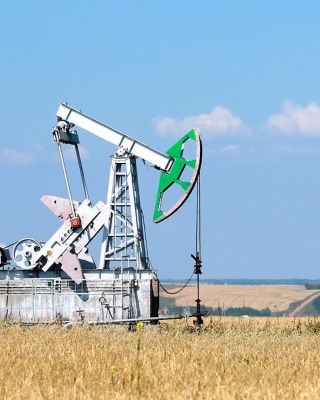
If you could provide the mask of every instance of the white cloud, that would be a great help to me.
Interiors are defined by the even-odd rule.
[[[58,153],[56,152],[48,157],[44,149],[41,145],[37,144],[33,144],[29,149],[19,149],[6,147],[0,150],[0,165],[6,165],[27,166],[35,164],[41,162],[50,161],[59,159]],[[69,161],[73,161],[77,160],[75,150],[72,146],[68,146],[63,148],[63,152],[65,160]],[[85,147],[79,146],[79,151],[82,159],[88,158],[89,151]]]
[[[160,117],[152,119],[152,124],[156,133],[161,136],[181,136],[189,131],[193,128],[198,128],[204,137],[210,138],[221,135],[231,136],[235,135],[240,136],[248,135],[250,132],[250,128],[237,116],[233,114],[231,110],[221,106],[216,106],[210,112],[192,116],[188,116],[181,119],[169,117]]]
[[[240,149],[240,145],[236,144],[231,144],[224,146],[221,150],[222,153],[226,153],[235,152],[239,150]]]
[[[266,128],[270,131],[274,131],[286,134],[300,133],[300,134],[313,136],[320,135],[320,106],[315,102],[311,102],[305,107],[294,105],[291,101],[286,101],[284,104],[281,112],[273,115],[267,120]]]
[[[227,145],[213,149],[207,150],[206,152],[211,155],[223,155],[227,156],[228,155],[232,156],[240,152],[240,145],[238,144],[227,144]]]
[[[7,148],[0,149],[0,164],[5,165],[12,165],[25,166],[30,165],[34,163],[39,159],[39,155],[43,152],[43,148],[40,145],[34,144],[31,149],[22,150],[13,148]]]
[[[76,152],[74,147],[72,146],[68,146],[66,149],[64,146],[63,151],[64,159],[69,161],[73,161],[77,160]],[[87,159],[88,157],[89,152],[87,148],[80,146],[79,147],[79,152],[82,159]],[[55,158],[59,158],[58,154],[55,154]]]

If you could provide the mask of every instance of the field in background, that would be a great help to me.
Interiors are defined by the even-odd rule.
[[[260,310],[268,308],[272,311],[286,311],[291,303],[302,301],[313,293],[315,293],[319,290],[307,290],[303,285],[221,285],[201,284],[201,296],[202,303],[207,307],[217,308],[219,306],[224,308],[235,307],[251,307]],[[196,297],[196,290],[194,285],[189,285],[181,293],[171,296],[162,291],[160,296],[174,298],[177,306],[192,306]],[[174,284],[163,284],[170,291],[176,290],[181,286]]]
[[[28,400],[49,399],[183,399],[315,399],[320,398],[320,363],[319,359],[320,343],[320,319],[265,318],[206,318],[206,331],[198,335],[184,328],[183,323],[157,326],[141,326],[136,332],[129,332],[125,326],[93,327],[76,327],[70,330],[59,326],[42,326],[28,327],[0,325],[0,334],[2,339],[0,365],[0,398],[5,400],[22,399]]]

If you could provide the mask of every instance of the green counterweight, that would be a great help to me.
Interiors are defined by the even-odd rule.
[[[175,160],[169,172],[161,172],[157,195],[153,217],[153,221],[157,223],[167,218],[180,208],[190,194],[195,184],[200,171],[202,156],[202,148],[199,131],[196,128],[190,131],[174,144],[166,153]],[[183,192],[180,198],[169,210],[165,211],[161,209],[162,200],[164,194],[174,183],[180,186]],[[188,160],[183,157],[185,143],[189,140],[194,141],[196,146],[196,159],[192,160]],[[186,181],[179,179],[187,166],[193,170],[193,174],[190,181]]]

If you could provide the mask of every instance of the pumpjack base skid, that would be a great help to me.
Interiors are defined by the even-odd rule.
[[[159,281],[153,272],[149,270],[141,271],[137,273],[134,269],[121,271],[84,271],[84,278],[78,285],[64,274],[53,271],[47,272],[20,271],[16,270],[0,271],[0,320],[10,322],[33,323],[50,323],[58,320],[66,322],[110,323],[118,320],[157,317],[159,306]]]

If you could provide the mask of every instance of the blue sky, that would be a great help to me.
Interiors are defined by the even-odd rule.
[[[38,200],[45,194],[55,194],[65,197],[66,192],[51,133],[59,103],[64,101],[164,152],[191,127],[200,127],[205,152],[202,175],[203,257],[205,278],[285,278],[293,277],[320,278],[320,54],[319,27],[320,3],[316,1],[137,1],[133,0],[59,1],[2,1],[0,5],[1,63],[0,134],[1,207],[0,242],[8,243],[29,236],[45,242],[60,224]],[[195,196],[173,217],[156,226],[152,224],[152,213],[158,180],[158,172],[139,163],[141,194],[147,222],[149,249],[153,264],[161,277],[181,278],[189,276],[192,269],[190,253],[194,251]],[[94,202],[105,198],[112,146],[82,131],[80,137],[89,189]],[[82,199],[74,161],[70,156],[74,197]]]

